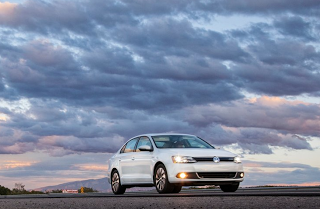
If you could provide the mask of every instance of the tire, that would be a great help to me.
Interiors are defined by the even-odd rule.
[[[111,186],[113,193],[117,195],[122,194],[124,194],[126,190],[126,187],[125,187],[121,185],[120,176],[117,170],[115,170],[112,172],[111,179]]]
[[[163,164],[159,164],[156,168],[155,170],[154,177],[154,185],[156,186],[156,190],[161,194],[166,193],[170,193],[174,190],[174,186],[173,185],[169,183],[168,178],[167,172],[165,167]]]
[[[239,187],[239,183],[233,183],[235,184],[225,185],[220,185],[220,189],[224,192],[235,192],[238,188]]]
[[[174,188],[172,192],[173,193],[179,193],[181,191],[182,187],[181,185],[176,185],[178,186],[174,186]]]

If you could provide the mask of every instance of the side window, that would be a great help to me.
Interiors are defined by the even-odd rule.
[[[152,145],[148,137],[140,137],[140,139],[137,146],[136,151],[136,152],[140,152],[139,147],[146,145],[147,145],[151,147],[152,147]]]
[[[137,138],[130,140],[125,146],[123,152],[124,153],[133,152],[137,141],[139,139]]]
[[[126,144],[121,148],[120,153],[124,153],[124,149],[125,150],[127,144]]]

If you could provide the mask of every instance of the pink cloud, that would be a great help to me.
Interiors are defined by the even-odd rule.
[[[32,143],[21,142],[17,142],[10,146],[4,146],[0,147],[0,153],[3,154],[21,154],[30,151],[34,151],[35,149],[34,144]]]
[[[0,16],[4,15],[3,16],[11,15],[14,11],[14,10],[17,5],[18,4],[7,2],[0,2]]]
[[[16,14],[17,4],[8,2],[0,2],[0,24],[11,24],[15,22],[16,20]]]
[[[92,164],[78,164],[76,165],[75,165],[72,167],[78,170],[89,171],[107,171],[108,167],[108,165]]]
[[[253,162],[249,163],[245,163],[245,166],[248,167],[254,167],[252,168],[262,167],[262,165],[258,163],[254,163]]]
[[[286,183],[282,184],[267,184],[270,186],[319,186],[320,184],[320,182],[305,182],[307,183],[293,184],[284,184]]]
[[[25,167],[27,167],[31,166],[37,162],[26,161],[22,161],[10,160],[8,161],[6,161],[0,162],[0,170],[9,169]]]
[[[8,116],[7,115],[0,112],[0,122],[3,121],[7,121]]]

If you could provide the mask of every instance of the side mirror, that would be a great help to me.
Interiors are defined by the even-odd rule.
[[[149,152],[153,151],[152,147],[148,145],[142,145],[144,146],[140,146],[139,149],[141,151],[149,151]]]

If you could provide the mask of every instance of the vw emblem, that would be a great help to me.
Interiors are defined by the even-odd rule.
[[[215,156],[214,155],[213,160],[215,163],[219,163],[220,161],[219,157]]]

